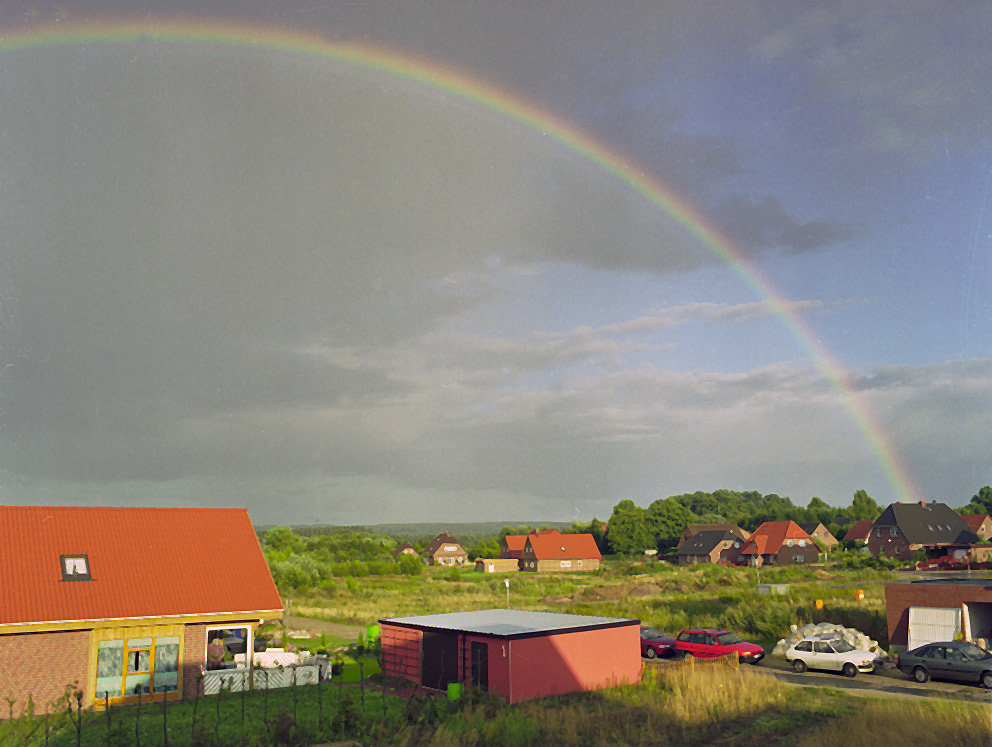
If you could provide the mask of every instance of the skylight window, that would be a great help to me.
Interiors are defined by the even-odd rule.
[[[63,581],[73,581],[92,580],[87,555],[83,554],[81,555],[60,555],[60,562]]]

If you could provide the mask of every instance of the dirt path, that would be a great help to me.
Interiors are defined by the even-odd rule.
[[[364,626],[339,624],[315,619],[292,615],[287,615],[282,619],[287,628],[291,630],[306,630],[317,634],[324,633],[341,638],[355,640],[360,632],[364,633]]]

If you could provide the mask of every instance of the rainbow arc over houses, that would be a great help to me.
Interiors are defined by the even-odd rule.
[[[447,93],[539,133],[592,164],[661,209],[688,231],[701,245],[728,266],[770,308],[824,374],[851,415],[898,500],[915,501],[920,495],[905,465],[845,369],[823,346],[816,334],[767,279],[761,277],[729,239],[707,223],[703,217],[663,183],[614,150],[528,100],[474,77],[425,59],[368,44],[331,42],[308,32],[222,22],[149,20],[54,24],[0,34],[0,52],[41,47],[131,43],[144,39],[167,43],[220,48],[228,47],[308,56],[376,72]]]

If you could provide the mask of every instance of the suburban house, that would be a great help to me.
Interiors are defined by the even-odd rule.
[[[520,559],[522,555],[526,542],[527,537],[532,535],[541,536],[559,535],[558,530],[552,529],[547,530],[537,530],[527,535],[506,535],[501,544],[500,558],[509,558]]]
[[[736,563],[741,549],[746,542],[732,532],[724,530],[707,530],[696,533],[680,544],[677,550],[679,564],[717,563],[725,565]]]
[[[419,554],[411,544],[407,542],[403,542],[396,547],[393,552],[392,555],[394,559],[398,559],[402,555],[406,554],[409,555],[418,556]]]
[[[434,690],[445,690],[454,682],[477,688],[515,703],[530,699],[603,688],[622,683],[637,683],[641,676],[639,620],[507,609],[483,610],[381,619],[381,666],[383,675],[399,677]]]
[[[821,541],[828,550],[839,544],[837,538],[820,522],[798,522],[798,525],[809,535],[811,539]]]
[[[890,647],[898,651],[907,651],[930,642],[955,640],[959,636],[966,640],[985,639],[987,644],[992,644],[992,583],[989,579],[975,578],[948,578],[944,579],[885,583],[885,598],[888,632]]]
[[[866,542],[873,525],[874,521],[870,519],[863,519],[857,521],[848,528],[842,539],[844,541],[855,541]]]
[[[964,557],[972,544],[978,542],[978,536],[963,518],[945,504],[936,502],[928,503],[922,501],[917,503],[894,503],[889,505],[875,522],[867,540],[867,546],[873,555],[883,554],[911,561],[913,552],[921,550],[934,557],[946,555],[953,558]]]
[[[746,558],[749,565],[757,566],[772,564],[781,565],[813,563],[819,559],[819,550],[805,531],[793,520],[765,522],[757,528],[740,552],[741,558]]]
[[[705,531],[721,531],[730,532],[743,542],[749,539],[751,535],[748,532],[733,524],[727,523],[721,524],[689,524],[684,529],[677,547],[681,547],[684,542],[695,534]]]
[[[464,565],[468,560],[468,554],[455,538],[447,532],[443,532],[434,539],[426,549],[424,553],[429,565],[451,566]]]
[[[962,519],[966,522],[973,532],[978,536],[981,541],[988,541],[992,540],[992,517],[988,513],[984,514],[962,515]]]
[[[592,534],[560,534],[556,532],[542,534],[536,533],[527,536],[520,562],[520,571],[553,572],[572,572],[595,571],[600,567],[601,555]]]
[[[242,509],[0,506],[0,569],[4,577],[0,605],[0,691],[17,700],[15,712],[24,707],[29,695],[39,710],[63,694],[66,685],[74,683],[82,693],[82,706],[137,702],[139,694],[147,701],[195,698],[201,670],[249,668],[255,629],[263,620],[282,617],[283,607],[247,512]]]

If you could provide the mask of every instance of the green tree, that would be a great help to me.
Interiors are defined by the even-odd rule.
[[[969,507],[976,507],[979,509],[969,513],[985,513],[992,514],[992,487],[986,486],[979,490],[977,494],[973,496]]]
[[[855,521],[866,519],[875,520],[881,515],[881,509],[873,499],[862,488],[854,493],[851,505],[847,512],[850,517]]]
[[[608,543],[613,552],[625,554],[641,554],[644,550],[656,547],[653,535],[646,524],[646,513],[644,509],[635,505],[632,500],[626,499],[621,501],[615,506],[609,522]]]
[[[420,575],[423,571],[423,564],[419,557],[409,554],[403,554],[398,558],[399,574],[413,576]]]
[[[660,549],[669,549],[677,544],[686,526],[692,519],[692,513],[684,505],[674,498],[668,498],[655,500],[646,511],[645,518],[648,529],[654,537],[656,547]]]

